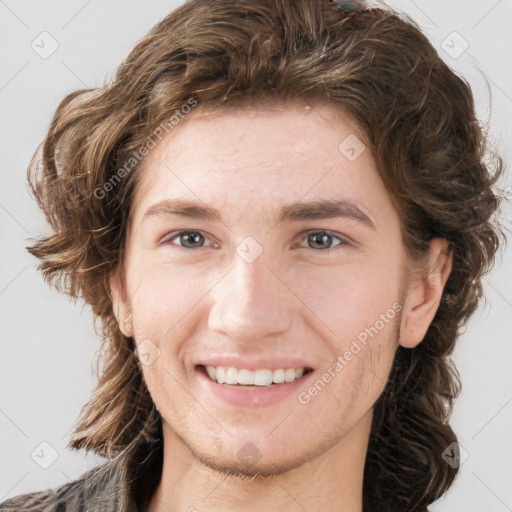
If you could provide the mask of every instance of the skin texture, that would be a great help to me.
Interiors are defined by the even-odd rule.
[[[137,345],[149,339],[159,354],[151,364],[142,366],[145,381],[164,422],[164,462],[162,478],[148,510],[257,511],[283,506],[287,510],[362,510],[363,470],[374,404],[384,387],[398,343],[410,349],[420,343],[437,309],[452,263],[444,240],[433,239],[429,258],[420,265],[409,260],[401,240],[400,222],[368,148],[353,162],[337,147],[352,133],[365,140],[349,116],[328,107],[285,106],[246,108],[207,115],[191,114],[152,151],[141,170],[141,181],[134,197],[125,260],[111,283],[114,306],[123,334],[133,336]],[[315,370],[299,391],[305,391],[346,352],[358,335],[396,305],[399,310],[324,387],[304,405],[294,393],[278,403],[255,408],[236,407],[210,394],[199,382],[195,364],[214,354],[234,354],[244,358],[300,358]],[[356,219],[343,217],[275,223],[277,208],[292,202],[342,198],[356,204],[373,223],[374,228]],[[187,199],[216,208],[223,218],[219,221],[160,214],[144,217],[145,212],[160,201],[173,198]],[[236,253],[238,245],[251,236],[263,251],[250,264]],[[262,457],[250,465],[236,454],[250,441]],[[176,230],[199,230],[199,240],[189,244],[177,235]],[[311,236],[313,231],[328,230],[333,239]]]

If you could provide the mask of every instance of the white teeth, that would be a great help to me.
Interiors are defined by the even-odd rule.
[[[284,376],[285,382],[293,382],[295,379],[295,370],[293,369],[286,369],[284,373]]]
[[[268,386],[272,384],[273,380],[273,373],[271,370],[263,369],[261,370],[256,370],[254,373],[254,383],[255,385],[264,386]]]
[[[274,370],[273,377],[274,384],[275,383],[283,383],[284,381],[285,372],[284,369],[276,369],[278,370]]]
[[[220,384],[240,385],[251,386],[269,386],[273,384],[280,384],[286,382],[291,382],[302,377],[305,371],[304,367],[296,369],[292,368],[271,370],[267,369],[261,369],[254,371],[246,369],[238,369],[234,367],[220,367],[206,366],[206,371],[209,377]]]
[[[238,371],[238,384],[245,385],[254,385],[254,373],[250,371],[245,369],[242,369]]]
[[[226,372],[225,377],[225,383],[233,385],[238,383],[238,371],[235,369],[237,368],[229,367]]]
[[[216,379],[219,384],[223,384],[225,381],[225,370],[223,367],[219,367],[216,369],[213,367],[209,367],[215,372],[215,376],[213,379],[214,381],[216,377]]]
[[[213,380],[215,379],[215,370],[214,368],[210,366],[206,366],[206,370],[210,378]]]

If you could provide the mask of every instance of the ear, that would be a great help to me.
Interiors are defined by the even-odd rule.
[[[112,299],[112,303],[114,314],[119,325],[120,330],[124,336],[129,337],[133,335],[132,317],[131,308],[127,296],[125,285],[121,270],[119,270],[110,280],[110,287]]]
[[[434,238],[430,243],[428,262],[420,269],[413,272],[409,280],[402,319],[400,343],[404,348],[414,348],[422,341],[439,307],[443,290],[452,268],[452,255],[446,240],[441,238]]]

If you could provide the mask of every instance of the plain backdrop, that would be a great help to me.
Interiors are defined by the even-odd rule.
[[[24,250],[29,241],[48,231],[43,218],[26,189],[26,169],[35,148],[42,141],[59,101],[68,93],[79,88],[101,86],[137,42],[159,20],[180,4],[177,0],[140,1],[100,0],[78,1],[0,0],[0,110],[1,114],[0,209],[0,377],[0,500],[26,492],[62,485],[104,460],[66,449],[73,426],[95,383],[92,361],[99,344],[89,310],[71,302],[47,286],[36,269],[36,261]],[[512,269],[510,249],[485,281],[486,299],[468,325],[459,342],[454,359],[462,377],[463,389],[451,421],[466,456],[451,492],[432,506],[433,512],[512,511],[512,371]],[[389,0],[390,5],[409,14],[419,24],[451,68],[465,77],[472,85],[480,118],[489,124],[494,147],[509,162],[512,149],[512,74],[510,49],[512,45],[512,0]],[[506,226],[512,226],[512,181],[509,170],[501,186],[505,195],[502,217]]]

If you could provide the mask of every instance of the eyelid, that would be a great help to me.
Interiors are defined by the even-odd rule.
[[[347,245],[351,245],[352,241],[350,238],[340,233],[331,230],[325,229],[311,229],[303,232],[298,236],[302,236],[301,240],[307,237],[308,235],[316,233],[323,233],[329,235],[330,237],[337,238],[341,241],[339,244],[331,248],[327,249],[319,249],[315,252],[328,252],[336,250],[343,247]],[[315,250],[309,247],[303,247],[307,248]]]
[[[166,234],[160,239],[158,243],[170,244],[173,239],[177,237],[183,233],[198,233],[202,235],[206,239],[211,239],[212,237],[205,232],[201,230],[197,229],[179,229]],[[192,249],[181,246],[177,244],[171,244],[177,247],[182,248],[188,250]],[[219,244],[212,242],[213,246],[217,245]],[[199,247],[198,249],[205,248],[203,247]]]

